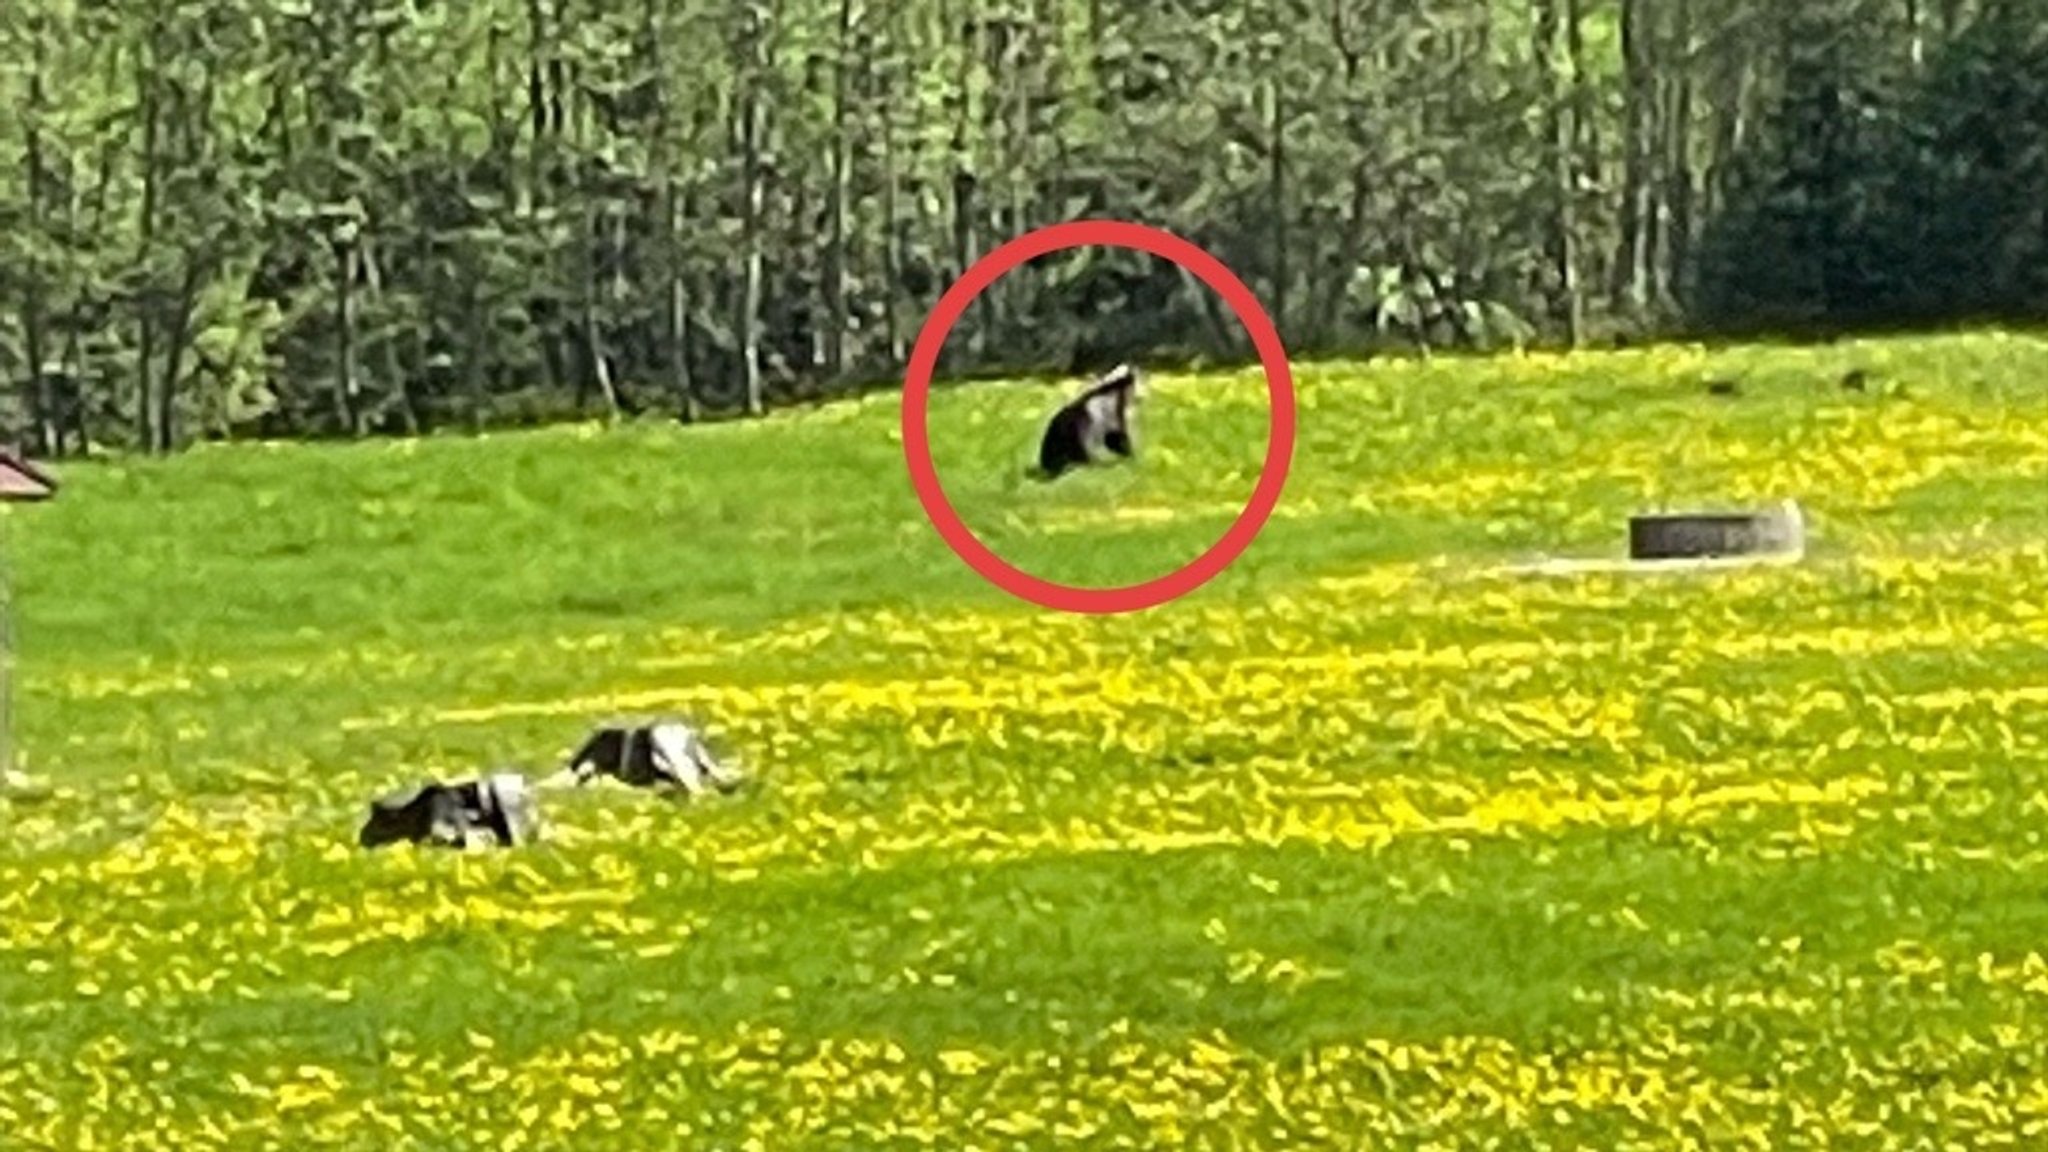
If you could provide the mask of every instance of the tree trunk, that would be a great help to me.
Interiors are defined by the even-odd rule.
[[[378,342],[386,378],[386,386],[395,400],[406,435],[418,435],[420,427],[407,373],[395,342],[387,338]],[[373,307],[378,314],[390,315],[384,303],[383,279],[376,245],[366,237],[362,241],[362,269]]]
[[[687,226],[689,205],[673,179],[668,178],[666,193],[668,207],[669,299],[669,360],[671,380],[680,417],[687,424],[701,420],[701,413],[695,392],[689,364],[689,299],[681,252],[681,239]]]
[[[976,259],[975,230],[978,184],[970,135],[972,124],[972,81],[979,41],[978,24],[971,6],[959,25],[959,70],[955,80],[958,101],[951,142],[953,168],[952,227],[956,278],[965,275]],[[973,319],[964,334],[970,358],[977,361],[985,354],[989,294],[984,292],[969,306]]]
[[[1266,85],[1270,137],[1268,181],[1273,269],[1271,282],[1272,316],[1275,328],[1284,338],[1287,334],[1287,308],[1290,272],[1285,138],[1285,97],[1277,76]]]
[[[459,351],[464,392],[471,400],[470,424],[473,432],[483,433],[488,423],[490,383],[486,351],[492,320],[480,257],[482,246],[473,227],[464,230],[460,244],[469,263],[463,289],[465,343]],[[488,110],[489,142],[487,154],[508,190],[516,191],[521,183],[517,169],[517,126],[506,101],[492,99]],[[506,31],[493,19],[486,35],[485,72],[492,93],[502,92]],[[467,179],[459,175],[460,186],[467,195]],[[538,95],[530,91],[530,100]],[[515,62],[512,75],[517,75]]]
[[[1089,41],[1093,48],[1093,56],[1090,62],[1090,79],[1097,113],[1106,125],[1112,113],[1114,105],[1106,56],[1103,46],[1108,42],[1108,29],[1102,0],[1088,0]]]
[[[650,46],[655,108],[655,142],[652,154],[658,180],[662,235],[663,269],[667,289],[666,356],[675,414],[683,423],[696,423],[700,418],[689,365],[689,299],[686,276],[684,238],[691,213],[689,199],[676,175],[679,125],[675,99],[668,82],[670,53],[667,35],[660,16],[664,6],[657,0],[645,0],[642,9],[643,34]]]
[[[1006,175],[1010,196],[1009,239],[1031,230],[1032,175],[1038,171],[1031,145],[1040,136],[1033,123],[1033,110],[1045,98],[1046,76],[1050,66],[1044,61],[1051,50],[1046,24],[1024,29],[1020,22],[1010,53],[1008,73],[1012,78],[1012,102],[1009,134],[1012,147],[1012,167]],[[1029,283],[1022,278],[1015,278],[1015,292],[1023,292]],[[1039,45],[1045,45],[1041,52],[1029,51]]]
[[[1617,308],[1638,312],[1647,306],[1652,253],[1655,209],[1652,164],[1655,91],[1647,23],[1643,9],[1647,0],[1621,0],[1620,30],[1624,70],[1624,163],[1619,245],[1611,290]]]
[[[167,363],[157,389],[156,437],[158,451],[168,455],[177,448],[179,436],[176,404],[181,390],[183,368],[200,295],[218,258],[214,230],[221,225],[208,216],[211,207],[198,209],[199,218],[180,221],[187,236],[180,246],[183,266],[180,286],[172,301],[168,320]],[[177,159],[188,171],[213,172],[217,159],[210,148],[217,77],[211,72],[204,74],[196,102],[177,83],[172,86]],[[195,209],[181,197],[180,204],[188,213]],[[191,40],[180,46],[189,51],[197,47]]]
[[[82,335],[97,322],[90,318],[102,301],[94,285],[75,285],[63,319],[64,347],[60,357],[60,375],[49,397],[55,409],[48,415],[55,442],[47,449],[52,455],[63,456],[74,450],[84,454],[88,445],[85,348]],[[99,147],[92,187],[81,196],[69,197],[65,207],[66,226],[72,235],[98,234],[104,220],[108,188],[112,179],[113,144],[103,141]],[[91,213],[91,224],[81,225],[81,208]]]
[[[887,349],[892,364],[902,364],[907,354],[902,334],[899,300],[902,290],[902,273],[898,235],[902,177],[896,147],[894,100],[899,85],[895,38],[891,31],[885,31],[889,64],[883,71],[879,88],[879,112],[883,174],[882,207],[883,319]]]
[[[1667,302],[1675,300],[1686,279],[1694,234],[1695,176],[1692,155],[1694,51],[1693,0],[1672,0],[1671,16],[1674,23],[1671,58],[1665,68],[1671,95],[1666,125],[1667,136],[1665,198],[1669,208],[1668,227],[1660,289]]]
[[[555,40],[558,29],[551,29],[543,0],[527,0],[529,118],[532,132],[526,167],[526,180],[517,195],[527,236],[536,242],[540,266],[536,271],[537,291],[547,302],[542,315],[536,316],[535,335],[541,343],[549,390],[557,394],[567,391],[569,359],[564,349],[567,293],[562,291],[564,274],[557,249],[539,223],[541,210],[554,204],[563,108],[558,88],[562,72]]]
[[[763,269],[761,222],[764,208],[764,178],[761,170],[762,100],[760,89],[765,66],[763,47],[766,33],[751,5],[744,14],[743,88],[740,100],[743,199],[741,240],[744,263],[742,297],[737,326],[746,412],[759,416],[764,410],[759,330]]]
[[[545,64],[546,25],[542,0],[528,0],[526,7],[528,39],[528,106],[533,147],[529,154],[529,182],[533,188],[539,188],[541,171],[541,143],[548,136],[548,100]]]
[[[160,439],[156,450],[168,455],[177,448],[178,433],[175,417],[175,403],[188,349],[191,323],[194,316],[200,291],[206,278],[203,257],[197,253],[188,255],[178,293],[173,303],[166,343],[167,361],[158,392],[157,434]]]
[[[39,9],[31,6],[29,24],[30,37],[25,149],[28,247],[23,272],[22,326],[28,365],[26,380],[29,387],[28,406],[33,423],[35,448],[40,454],[55,455],[61,450],[61,436],[56,425],[50,377],[47,371],[43,303],[45,287],[41,256],[45,238],[44,221],[44,160],[41,141],[41,121],[44,111],[43,56],[44,17]]]
[[[1572,134],[1572,174],[1575,216],[1583,217],[1582,208],[1596,211],[1607,201],[1603,186],[1607,171],[1603,156],[1600,126],[1602,117],[1588,66],[1584,36],[1584,0],[1562,0],[1566,58],[1571,84],[1570,111]],[[1585,309],[1588,283],[1595,286],[1605,283],[1612,260],[1596,245],[1584,244],[1576,254],[1581,282],[1579,291],[1581,312]]]
[[[1022,15],[1011,15],[992,20],[983,16],[983,53],[990,99],[984,104],[981,129],[983,142],[1001,141],[996,186],[987,197],[986,224],[999,231],[991,246],[1022,233],[1026,202],[1025,189],[1035,170],[1030,158],[1031,133],[1025,121],[1030,105],[1026,89],[1027,27]],[[1006,347],[1016,334],[1023,293],[1030,283],[1026,277],[1007,276],[993,284],[987,293],[991,332]]]
[[[1574,178],[1574,117],[1568,113],[1568,101],[1560,71],[1560,27],[1557,0],[1536,0],[1535,23],[1535,57],[1542,76],[1542,95],[1546,145],[1551,175],[1551,215],[1549,245],[1555,285],[1554,312],[1563,320],[1567,344],[1576,348],[1582,340],[1583,316],[1577,268],[1576,182]]]
[[[578,249],[581,255],[580,298],[581,325],[589,371],[598,388],[604,407],[604,418],[607,423],[616,421],[620,414],[619,396],[612,375],[611,360],[604,335],[604,315],[599,303],[602,254],[599,247],[604,228],[602,196],[586,186],[580,193],[584,202]]]
[[[847,205],[849,194],[850,111],[848,90],[855,16],[855,0],[840,0],[838,10],[837,41],[834,64],[833,135],[831,151],[831,187],[829,197],[829,232],[825,261],[826,325],[824,355],[826,372],[835,383],[846,373],[845,341],[848,325],[846,284],[847,250]]]
[[[155,349],[154,293],[155,270],[154,251],[161,186],[160,157],[161,129],[161,106],[156,47],[162,36],[162,23],[154,21],[148,43],[139,57],[137,81],[143,125],[142,181],[138,253],[136,261],[146,287],[138,302],[139,331],[138,336],[136,417],[138,442],[144,452],[157,451],[155,387],[153,378]]]
[[[336,404],[344,435],[357,438],[363,433],[358,401],[359,392],[358,347],[356,332],[357,304],[355,290],[358,254],[354,236],[338,236],[335,245],[337,288],[337,321],[336,328],[337,350]]]
[[[1596,187],[1603,179],[1599,112],[1589,70],[1586,65],[1584,0],[1564,0],[1565,49],[1572,82],[1572,118],[1576,159],[1576,176],[1582,187]]]
[[[1341,339],[1339,318],[1348,300],[1351,282],[1362,262],[1372,191],[1372,152],[1374,143],[1359,104],[1357,84],[1362,71],[1363,50],[1353,41],[1346,15],[1353,7],[1348,0],[1331,0],[1328,15],[1332,42],[1341,62],[1345,141],[1352,154],[1347,214],[1341,226],[1337,260],[1331,281],[1319,295],[1314,336],[1319,343]]]
[[[1715,54],[1714,78],[1709,121],[1711,126],[1698,215],[1703,218],[1711,218],[1723,210],[1727,204],[1735,161],[1747,138],[1745,106],[1749,98],[1750,56],[1739,49],[1723,45]]]
[[[810,250],[815,246],[814,217],[811,210],[811,192],[807,169],[798,165],[789,177],[794,186],[789,190],[787,218],[781,231],[764,230],[764,234],[774,235],[779,245],[776,262],[780,291],[770,289],[770,298],[779,303],[784,318],[779,326],[770,326],[770,333],[787,349],[800,339],[803,349],[794,356],[800,387],[815,379],[816,370],[824,358],[822,326],[806,306],[813,302],[805,276],[811,271]],[[791,307],[789,297],[797,294],[805,306]],[[789,290],[792,280],[804,290],[794,294]]]
[[[488,318],[483,295],[481,275],[472,274],[464,277],[463,295],[465,320],[466,344],[461,354],[464,389],[470,401],[472,431],[480,433],[485,430],[489,410],[488,387],[484,351],[488,329]]]

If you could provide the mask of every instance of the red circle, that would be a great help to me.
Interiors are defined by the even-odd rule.
[[[1296,431],[1295,395],[1285,349],[1271,320],[1250,289],[1221,262],[1201,248],[1170,233],[1141,224],[1112,220],[1078,220],[1044,227],[1012,239],[984,256],[943,294],[919,332],[905,372],[901,435],[911,480],[927,514],[943,539],[972,569],[1007,592],[1047,608],[1078,613],[1105,614],[1143,610],[1187,595],[1220,573],[1248,548],[1276,507],[1291,463]],[[1248,506],[1213,547],[1179,570],[1140,584],[1111,588],[1068,586],[1039,578],[1010,565],[981,542],[957,514],[943,492],[931,454],[928,433],[928,394],[938,355],[948,334],[975,297],[1015,266],[1042,255],[1090,244],[1136,249],[1173,262],[1193,273],[1228,303],[1247,330],[1267,378],[1271,409],[1267,454]]]

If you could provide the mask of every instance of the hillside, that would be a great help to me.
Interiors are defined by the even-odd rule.
[[[16,741],[33,784],[0,795],[0,1125],[33,1147],[314,1148],[1002,1147],[1169,1139],[1291,1149],[1368,1135],[1400,1147],[1900,1147],[2031,1131],[2048,1116],[2039,1007],[2048,869],[2041,844],[2048,622],[2048,342],[1991,333],[1829,345],[1299,366],[1300,445],[1278,514],[1241,563],[1183,602],[1132,617],[1050,617],[983,584],[931,532],[904,476],[894,395],[741,422],[315,446],[202,448],[169,460],[71,463],[56,503],[8,511],[21,661]],[[936,391],[933,448],[954,502],[1003,554],[1041,574],[1105,585],[1153,577],[1201,551],[1242,505],[1264,444],[1263,382],[1247,375],[1159,379],[1138,465],[1038,488],[1014,479],[1056,390],[1024,383]],[[511,853],[359,852],[352,839],[368,797],[417,777],[513,763],[541,772],[613,708],[674,710],[699,719],[752,779],[742,793],[690,805],[603,791],[548,797],[549,840]],[[1695,576],[1517,577],[1498,566],[1539,554],[1613,554],[1634,508],[1800,498],[1817,538],[1801,567]],[[1836,387],[1848,367],[1872,372],[1868,393]]]

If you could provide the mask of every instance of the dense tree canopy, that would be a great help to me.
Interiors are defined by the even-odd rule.
[[[1819,326],[2026,314],[2048,300],[2048,7],[2035,0],[1256,0],[474,0],[48,0],[0,8],[0,352],[6,432],[49,454],[91,442],[166,451],[201,437],[397,433],[580,412],[744,413],[894,375],[925,312],[966,263],[1019,231],[1081,215],[1115,215],[1166,227],[1211,249],[1256,289],[1296,352],[1483,345],[1695,327]],[[1146,257],[1090,250],[1047,259],[1005,278],[972,309],[947,345],[948,369],[1084,369],[1123,353],[1238,359],[1247,342],[1208,290]]]

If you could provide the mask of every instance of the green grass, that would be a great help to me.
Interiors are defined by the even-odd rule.
[[[21,657],[16,739],[31,782],[0,795],[0,1130],[30,1147],[1064,1147],[1076,1144],[1493,1148],[2031,1146],[2048,1116],[2047,962],[2048,343],[1983,335],[1780,348],[1297,367],[1301,436],[1280,510],[1241,562],[1181,603],[1128,617],[1051,617],[984,584],[937,540],[904,474],[893,395],[745,424],[547,432],[393,445],[205,449],[174,460],[71,465],[55,504],[8,511]],[[1101,587],[1155,578],[1208,548],[1245,503],[1265,449],[1264,384],[1247,373],[1156,380],[1136,463],[1035,486],[1019,476],[1058,392],[1036,385],[937,390],[933,456],[961,516],[1007,559],[1043,576]],[[541,774],[613,708],[676,710],[700,720],[751,777],[742,793],[689,804],[605,790],[546,796],[549,839],[520,853],[358,852],[352,837],[370,795],[421,778],[514,763]],[[1801,567],[1688,576],[1513,577],[1499,566],[1539,555],[1614,555],[1636,508],[1800,498],[1817,535]],[[1889,386],[1862,396],[1832,387],[1855,364]],[[1706,396],[1707,376],[1740,378],[1741,397]]]

